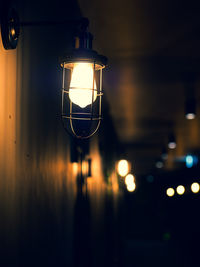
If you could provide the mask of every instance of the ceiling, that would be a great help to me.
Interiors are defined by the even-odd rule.
[[[100,0],[78,0],[83,16],[88,17],[90,21],[90,30],[94,35],[94,48],[109,58],[109,66],[104,73],[104,90],[110,106],[110,110],[119,139],[126,150],[128,157],[133,161],[135,172],[142,174],[149,174],[155,166],[156,160],[160,157],[162,149],[167,145],[168,135],[173,131],[177,140],[177,147],[175,151],[170,151],[165,168],[176,168],[175,159],[189,153],[200,150],[200,121],[199,117],[200,111],[200,23],[199,15],[200,9],[198,1],[172,0],[153,1],[143,0]],[[184,116],[184,102],[191,95],[195,96],[198,104],[197,117],[194,121],[187,121]]]

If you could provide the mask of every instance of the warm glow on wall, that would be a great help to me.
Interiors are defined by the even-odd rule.
[[[17,180],[15,179],[16,173],[16,134],[20,127],[19,121],[16,120],[16,111],[18,110],[19,106],[16,105],[17,101],[16,93],[17,89],[17,57],[16,50],[5,50],[2,43],[1,36],[0,39],[0,187],[3,191],[5,187],[1,184],[6,182],[8,187],[8,191],[14,189],[14,185]]]
[[[127,175],[129,170],[129,166],[128,161],[123,159],[124,160],[121,160],[118,162],[117,171],[119,175],[123,177]]]
[[[73,162],[72,165],[72,171],[74,176],[76,177],[78,174],[78,163],[77,162]]]
[[[74,69],[73,67],[69,91],[69,97],[72,102],[82,108],[84,108],[88,105],[95,101],[97,97],[96,82],[94,79],[94,75],[93,64],[91,63],[84,63],[79,62],[74,64]],[[94,85],[94,91],[93,88],[93,83]]]

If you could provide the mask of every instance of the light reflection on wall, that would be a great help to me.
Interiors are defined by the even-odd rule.
[[[7,51],[3,49],[1,38],[0,41],[0,175],[2,179],[1,182],[5,179],[7,183],[12,183],[12,189],[14,185],[14,179],[11,178],[15,172],[15,154],[16,148],[15,150],[16,144],[16,51]],[[7,175],[10,177],[6,179]]]
[[[18,216],[15,202],[16,198],[16,181],[15,177],[16,169],[16,147],[17,143],[16,136],[16,82],[17,84],[16,77],[16,51],[6,51],[3,47],[1,37],[0,40],[0,219],[0,249],[3,254],[2,250],[6,245],[10,243],[15,244],[16,240],[16,226],[17,216]],[[1,253],[1,258],[4,256]],[[0,266],[1,264],[1,259],[0,260]],[[3,241],[6,240],[6,243]]]
[[[101,202],[103,192],[106,186],[105,182],[103,178],[102,168],[101,159],[99,153],[98,147],[98,143],[96,138],[92,138],[94,139],[91,139],[91,154],[92,164],[91,169],[92,175],[91,179],[88,179],[88,191],[91,195],[92,199],[93,197],[97,199]]]
[[[77,177],[78,173],[78,163],[77,162],[73,162],[72,165],[72,173],[74,177]]]

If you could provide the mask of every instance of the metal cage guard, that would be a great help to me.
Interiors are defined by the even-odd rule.
[[[99,88],[95,89],[94,90],[95,70],[96,70],[95,65],[95,61],[93,65],[94,70],[93,79],[93,88],[89,88],[89,90],[92,90],[92,101],[90,105],[90,110],[87,112],[77,112],[73,109],[75,104],[69,99],[68,100],[69,102],[69,112],[65,112],[65,96],[69,97],[69,90],[65,85],[65,70],[66,72],[65,66],[64,68],[66,62],[63,62],[63,68],[62,66],[63,71],[62,88],[62,120],[68,120],[71,129],[71,133],[77,138],[85,139],[89,138],[95,134],[99,128],[101,120],[102,120],[102,108],[101,108],[103,92],[102,91],[102,69],[103,68],[99,69]],[[90,134],[85,135],[81,135],[77,133],[77,131],[74,126],[74,121],[89,121],[92,123],[96,123],[96,126]],[[95,102],[99,102],[95,104],[98,105],[98,112],[94,112],[94,102]],[[94,91],[98,92],[97,93],[97,97],[96,101],[94,101]],[[65,129],[69,132],[69,129],[65,126],[64,122],[63,124]],[[70,88],[70,90],[77,89],[75,88]]]

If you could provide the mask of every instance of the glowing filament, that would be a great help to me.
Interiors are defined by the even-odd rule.
[[[94,73],[93,64],[91,63],[75,63],[74,66],[72,73],[71,82],[70,81],[69,96],[70,100],[75,104],[83,108],[91,104],[96,100],[97,96],[96,86],[96,82],[95,80],[93,81],[94,77]]]

